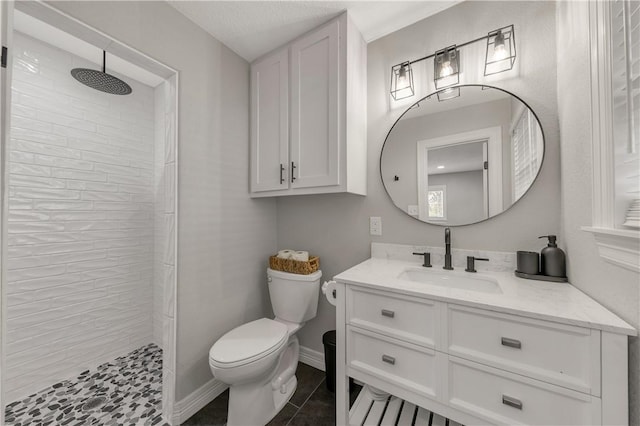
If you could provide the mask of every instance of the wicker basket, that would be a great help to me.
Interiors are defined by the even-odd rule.
[[[318,256],[311,256],[308,261],[299,261],[291,259],[283,259],[276,256],[270,256],[269,261],[269,265],[271,269],[295,274],[308,275],[314,273],[319,269],[320,264]]]

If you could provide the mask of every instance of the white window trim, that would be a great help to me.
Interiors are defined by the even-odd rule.
[[[589,19],[591,47],[591,99],[593,176],[592,180],[593,194],[593,214],[591,227],[580,228],[594,235],[600,255],[605,261],[640,273],[640,231],[615,228],[614,210],[615,202],[614,155],[612,116],[609,34],[610,30],[609,7],[606,1],[590,1]]]

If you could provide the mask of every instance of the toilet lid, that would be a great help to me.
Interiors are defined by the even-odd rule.
[[[286,325],[270,319],[264,318],[247,323],[230,331],[221,337],[212,347],[209,353],[210,359],[220,364],[236,364],[243,361],[248,362],[265,355],[279,348],[286,340],[288,336],[288,329]]]

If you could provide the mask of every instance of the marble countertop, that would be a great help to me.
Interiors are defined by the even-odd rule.
[[[485,293],[477,291],[416,282],[398,278],[406,268],[421,268],[421,262],[373,257],[333,277],[336,281],[409,295],[512,314],[617,333],[635,336],[637,332],[634,328],[591,298],[570,284],[529,280],[516,277],[512,272],[480,271],[476,273],[468,273],[459,268],[453,271],[444,271],[441,265],[434,264],[433,268],[424,268],[442,274],[451,274],[452,278],[456,276],[496,279],[500,287],[501,293]]]

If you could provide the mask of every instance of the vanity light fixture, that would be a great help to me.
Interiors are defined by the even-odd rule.
[[[515,34],[514,25],[509,25],[490,32],[486,35],[458,45],[454,45],[418,59],[403,62],[392,67],[390,93],[395,101],[415,95],[412,66],[414,63],[429,59],[434,57],[434,82],[437,89],[458,85],[459,81],[460,65],[459,61],[460,49],[468,45],[485,40],[487,44],[484,75],[486,76],[512,69],[516,58]],[[441,101],[459,96],[459,90],[438,92],[438,99]]]
[[[436,89],[439,89],[459,84],[459,51],[454,44],[453,46],[437,51],[434,58],[434,81]]]
[[[413,74],[410,62],[407,61],[397,65],[392,68],[391,85],[391,94],[396,101],[402,99],[415,95],[414,94]]]
[[[484,76],[487,76],[512,69],[515,62],[516,56],[515,35],[513,25],[504,27],[488,33],[487,40]]]

